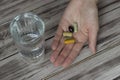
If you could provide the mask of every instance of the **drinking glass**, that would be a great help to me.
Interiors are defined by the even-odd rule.
[[[10,25],[10,31],[11,35],[13,38],[13,39],[17,46],[20,52],[24,57],[25,59],[30,60],[33,62],[40,61],[38,60],[44,59],[45,53],[44,54],[45,49],[44,46],[44,38],[45,26],[43,20],[39,17],[33,13],[29,12],[27,13],[23,13],[15,17],[12,21]]]

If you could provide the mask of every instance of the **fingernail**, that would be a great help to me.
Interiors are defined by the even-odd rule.
[[[66,68],[67,66],[67,64],[65,63],[61,65],[63,66],[62,67]]]
[[[52,45],[52,50],[55,50],[57,48],[53,46]]]
[[[96,48],[93,48],[93,54],[96,54]]]
[[[51,57],[50,60],[52,63],[55,61],[54,57]]]

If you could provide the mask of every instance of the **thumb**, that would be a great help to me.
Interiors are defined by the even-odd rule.
[[[97,37],[98,29],[96,29],[97,27],[98,26],[94,27],[91,27],[89,30],[89,48],[91,49],[92,53],[94,53],[95,55],[96,51],[96,45]]]

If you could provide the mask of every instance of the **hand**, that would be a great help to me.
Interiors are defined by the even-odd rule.
[[[71,1],[66,9],[64,13],[64,15],[63,15],[58,28],[52,45],[53,52],[50,59],[52,63],[56,66],[58,66],[62,65],[63,67],[67,67],[73,62],[75,58],[79,55],[80,51],[85,43],[86,42],[88,41],[89,43],[89,47],[93,53],[96,53],[96,41],[97,33],[99,28],[98,27],[98,12],[96,4],[96,0],[71,0]],[[68,27],[74,23],[75,22],[79,23],[78,24],[78,31],[77,33],[73,33],[73,37],[75,38],[77,42],[73,44],[69,44],[65,45],[64,42],[62,34],[64,31],[68,31]]]

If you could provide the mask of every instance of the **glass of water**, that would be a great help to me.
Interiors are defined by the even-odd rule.
[[[44,44],[44,37],[45,27],[44,23],[41,18],[40,18],[36,15],[30,12],[26,13],[24,13],[17,16],[13,19],[10,25],[10,31],[11,35],[13,38],[13,39],[17,46],[20,52],[23,56],[24,58],[33,62],[40,61],[38,60],[44,59],[45,54],[44,51],[45,51]]]

